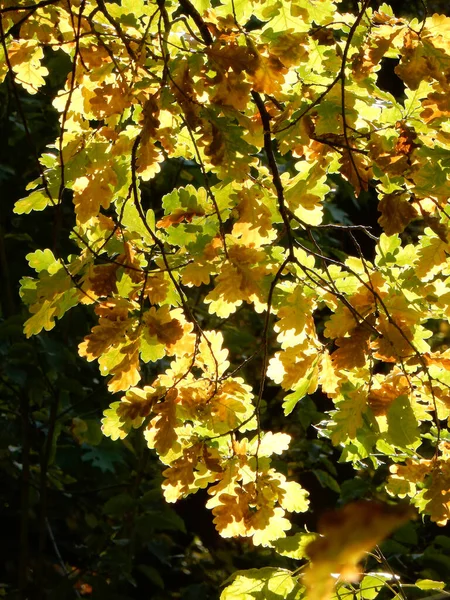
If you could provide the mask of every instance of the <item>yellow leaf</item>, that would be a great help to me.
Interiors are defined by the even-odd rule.
[[[312,315],[315,308],[316,303],[314,299],[306,296],[304,291],[301,286],[297,286],[293,293],[287,298],[287,303],[282,306],[278,311],[277,316],[279,320],[274,327],[275,331],[280,332],[276,339],[281,343],[283,349],[301,344],[307,338],[315,337],[315,327]]]
[[[421,279],[426,280],[434,273],[434,267],[441,268],[441,265],[446,262],[449,249],[449,244],[443,241],[432,233],[431,229],[426,228],[424,233],[426,234],[421,239],[421,246],[418,251],[418,257],[415,263],[415,269],[416,273]]]
[[[426,484],[427,488],[422,498],[426,501],[424,512],[430,515],[431,520],[435,522],[442,527],[446,526],[450,518],[450,461],[441,459],[431,467],[429,478]]]
[[[276,237],[276,232],[273,228],[271,210],[264,204],[261,192],[256,187],[251,189],[244,188],[238,192],[239,203],[235,209],[239,215],[233,227],[232,235],[239,239],[245,245],[253,245],[257,247],[272,240]]]
[[[226,370],[229,366],[228,355],[228,350],[222,348],[223,344],[223,336],[221,332],[213,331],[204,331],[201,337],[196,358],[196,365],[200,367],[204,372],[214,380],[220,377]]]
[[[78,223],[84,224],[90,219],[97,216],[101,207],[108,209],[113,195],[113,190],[111,186],[117,185],[117,177],[114,171],[109,167],[104,165],[97,170],[93,168],[85,170],[87,174],[77,178],[72,187],[74,194],[73,199]]]
[[[276,56],[270,55],[267,57],[259,54],[255,69],[251,68],[250,72],[253,83],[253,87],[254,91],[269,94],[277,93],[281,91],[281,86],[284,82],[284,76],[287,72],[286,68]]]
[[[149,140],[145,143],[140,144],[137,152],[136,169],[140,176],[144,181],[148,181],[161,171],[160,163],[164,160],[163,154],[158,149],[153,142]]]
[[[259,444],[258,443],[258,437],[252,443],[252,448],[254,444],[259,457],[268,457],[274,454],[280,454],[287,450],[291,440],[291,436],[285,433],[274,433],[268,430],[263,436]]]
[[[331,429],[331,441],[336,445],[344,441],[348,438],[355,439],[357,431],[363,424],[363,414],[367,408],[367,393],[362,387],[347,393],[348,398],[342,400],[336,404],[337,411],[333,413],[333,418],[334,424]]]
[[[321,385],[323,392],[330,397],[334,397],[337,395],[340,383],[340,378],[336,372],[335,367],[331,359],[329,352],[325,349],[321,356],[319,372],[319,384]]]
[[[79,346],[79,352],[80,356],[84,356],[90,362],[97,358],[104,353],[111,347],[123,342],[124,336],[127,329],[130,324],[131,320],[119,321],[115,321],[108,319],[100,319],[99,325],[94,327],[91,332]]]
[[[282,352],[277,352],[274,357],[270,360],[267,374],[276,384],[281,384],[282,388],[286,390],[295,388],[296,384],[304,377],[317,358],[317,350],[307,342],[302,345],[288,348]]]
[[[12,68],[16,75],[16,79],[28,93],[33,94],[37,93],[38,89],[45,84],[44,77],[48,75],[48,69],[40,65],[44,55],[43,49],[37,40],[22,40],[24,39],[11,42],[8,49],[8,55]]]
[[[289,512],[305,512],[309,509],[308,492],[302,488],[300,484],[294,481],[286,481],[281,483],[280,488],[283,492],[283,496],[280,500],[280,504],[282,508]]]
[[[211,266],[207,263],[205,263],[198,261],[200,262],[191,263],[186,266],[182,271],[182,283],[188,287],[193,286],[199,287],[200,285],[209,283],[210,279]]]
[[[410,386],[406,377],[396,366],[387,376],[376,375],[373,377],[368,398],[368,402],[371,409],[375,416],[386,415],[391,404],[400,396],[410,392]]]
[[[138,383],[140,379],[139,352],[139,340],[137,340],[127,346],[123,346],[120,351],[124,357],[119,363],[108,369],[108,373],[113,376],[108,383],[108,390],[114,393],[123,390],[127,390]],[[102,358],[100,358],[99,365],[102,366]]]

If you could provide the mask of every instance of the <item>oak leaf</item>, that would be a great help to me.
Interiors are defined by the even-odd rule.
[[[308,296],[302,286],[297,286],[293,293],[288,296],[285,303],[277,312],[278,321],[274,327],[275,331],[280,332],[276,339],[281,343],[283,349],[289,347],[301,344],[307,337],[311,338],[315,337],[315,327],[312,315],[316,304],[315,299]]]
[[[279,58],[273,55],[266,56],[259,54],[258,59],[254,67],[250,66],[249,71],[253,84],[254,91],[262,93],[271,94],[280,92],[282,84],[284,83],[284,76],[287,72],[287,69],[279,59]]]
[[[133,339],[130,343],[121,345],[120,347],[104,354],[99,357],[99,365],[102,375],[106,375],[111,374],[112,376],[108,383],[108,389],[112,392],[116,392],[128,389],[138,383],[140,379],[139,350],[139,339]]]
[[[414,206],[409,203],[405,194],[394,193],[384,195],[380,201],[378,209],[381,213],[378,222],[388,236],[398,233],[402,233],[412,220],[418,216],[418,214]]]
[[[291,347],[281,352],[277,352],[274,357],[270,360],[267,375],[276,383],[281,385],[283,389],[287,390],[296,388],[296,384],[302,379],[313,365],[317,358],[317,352],[313,346],[312,348],[307,344]]]
[[[399,368],[395,367],[387,376],[375,375],[373,378],[368,397],[368,403],[374,415],[377,416],[386,415],[391,405],[397,398],[410,392],[410,385],[407,378]]]
[[[331,427],[331,439],[333,444],[337,445],[349,439],[355,439],[358,429],[362,427],[364,422],[363,416],[367,409],[367,393],[362,387],[347,393],[347,397],[336,403],[336,411],[332,414],[334,423]]]
[[[154,430],[155,434],[153,440],[154,446],[158,453],[163,456],[169,452],[178,439],[176,428],[179,423],[177,416],[177,403],[178,393],[176,389],[170,389],[167,393],[163,401],[155,405],[153,412],[157,415],[150,423],[148,427],[149,430]]]
[[[195,490],[190,489],[195,480],[195,476],[194,472],[197,467],[199,459],[202,454],[202,444],[195,445],[184,449],[182,455],[177,459],[171,463],[169,467],[163,473],[165,480],[162,485],[165,498],[167,502],[173,502]]]
[[[373,172],[370,160],[365,156],[354,150],[345,150],[340,161],[341,166],[340,171],[343,176],[351,183],[355,191],[355,195],[358,197],[362,190],[366,191],[368,190],[369,182],[373,177]]]
[[[94,167],[86,170],[87,174],[77,178],[72,187],[74,194],[74,202],[77,220],[80,224],[84,224],[90,219],[97,216],[101,207],[108,209],[113,195],[113,187],[118,184],[117,176],[113,169],[108,165],[102,165],[97,169]]]
[[[349,336],[344,338],[340,337],[334,341],[339,348],[331,354],[331,358],[333,365],[338,371],[342,369],[351,369],[364,367],[367,361],[369,352],[369,341],[372,332],[366,324],[362,323],[353,329]]]
[[[44,52],[42,47],[37,40],[29,39],[13,40],[9,45],[8,50],[9,61],[13,70],[16,75],[16,79],[28,93],[35,94],[45,83],[45,78],[49,73],[48,69],[41,64],[44,57]]]

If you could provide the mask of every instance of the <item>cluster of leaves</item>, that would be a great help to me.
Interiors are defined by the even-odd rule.
[[[116,441],[138,428],[164,465],[162,491],[170,503],[206,487],[216,528],[223,537],[241,537],[299,560],[308,556],[311,562],[303,577],[274,568],[237,576],[222,598],[332,598],[334,572],[344,582],[356,579],[359,559],[411,515],[409,507],[357,502],[319,524],[319,540],[303,532],[286,537],[292,525],[286,514],[309,511],[308,492],[279,466],[277,456],[289,449],[291,435],[263,428],[263,413],[275,385],[286,417],[318,390],[334,405],[318,425],[320,435],[342,450],[342,461],[391,469],[385,490],[379,490],[379,499],[409,498],[418,511],[443,527],[450,517],[450,440],[444,426],[450,415],[450,354],[435,325],[448,322],[450,298],[448,189],[450,146],[449,116],[450,18],[434,15],[421,20],[397,18],[385,3],[374,12],[364,0],[357,15],[338,10],[333,0],[237,1],[122,2],[45,0],[31,8],[8,0],[2,10],[0,77],[10,76],[14,86],[35,95],[46,82],[45,52],[65,52],[71,65],[67,80],[52,102],[60,117],[60,134],[39,158],[39,174],[13,209],[19,215],[46,209],[61,221],[73,205],[70,252],[47,248],[29,253],[26,260],[38,276],[21,279],[21,298],[32,313],[23,327],[27,338],[52,329],[69,309],[92,304],[98,321],[79,346],[79,355],[97,363],[111,393],[123,393],[105,412],[102,432]],[[382,232],[378,239],[368,228],[332,219],[335,181],[346,181],[355,195],[376,194]],[[383,59],[399,61],[395,71],[405,87],[402,100],[377,85]],[[180,167],[176,181],[159,204],[153,183],[168,163]],[[231,332],[245,324],[261,314],[244,347],[233,347]],[[325,235],[345,235],[353,246],[352,255],[323,242]],[[374,245],[373,257],[363,252],[357,233]]]

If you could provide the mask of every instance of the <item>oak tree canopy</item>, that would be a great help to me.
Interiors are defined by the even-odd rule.
[[[389,5],[365,0],[351,13],[332,0],[45,0],[33,4],[20,0],[2,0],[1,17],[0,79],[8,78],[17,94],[41,94],[49,75],[48,56],[63,52],[69,65],[66,80],[51,101],[59,116],[59,134],[39,158],[39,176],[27,186],[28,193],[14,205],[16,216],[45,210],[54,221],[56,238],[64,221],[70,221],[70,253],[53,241],[26,256],[36,275],[22,277],[20,295],[30,314],[23,329],[27,338],[53,329],[71,308],[84,304],[97,320],[78,348],[80,356],[95,362],[113,397],[102,421],[103,435],[122,441],[135,428],[164,465],[162,491],[169,504],[205,488],[212,520],[221,536],[245,539],[298,561],[298,570],[270,567],[238,572],[222,591],[221,600],[290,599],[326,600],[353,592],[370,599],[389,588],[383,576],[363,575],[363,557],[396,528],[418,516],[445,527],[450,517],[450,347],[444,333],[450,314],[450,102],[450,18],[436,14],[416,18],[396,17]],[[355,469],[386,467],[385,482],[369,497],[348,503],[320,520],[317,533],[292,528],[292,514],[311,511],[308,491],[282,460],[296,438],[264,418],[268,405],[278,404],[288,423],[319,393],[332,406],[314,426],[320,438],[328,440]],[[339,206],[342,188],[358,203],[369,196],[377,203],[378,223],[351,222]],[[403,92],[394,96],[381,85],[379,74],[386,59],[393,61]],[[176,166],[177,175],[160,195],[155,181],[162,182],[167,166]],[[245,332],[246,344],[233,343],[235,331]]]

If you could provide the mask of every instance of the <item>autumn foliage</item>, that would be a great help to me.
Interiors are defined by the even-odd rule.
[[[448,210],[450,170],[450,18],[435,14],[420,21],[397,18],[385,3],[375,10],[364,0],[357,15],[339,11],[333,0],[211,1],[207,0],[151,1],[49,0],[34,5],[6,0],[1,11],[0,76],[35,95],[46,83],[45,52],[58,49],[71,59],[66,83],[52,102],[60,116],[60,135],[39,159],[40,175],[14,208],[18,215],[73,206],[72,253],[64,255],[48,248],[27,255],[36,277],[23,277],[20,295],[31,313],[24,327],[28,338],[50,329],[76,304],[90,305],[98,320],[78,349],[86,361],[97,361],[111,393],[118,394],[103,417],[103,433],[118,441],[137,428],[164,465],[163,495],[170,503],[206,487],[214,524],[223,537],[241,537],[311,564],[299,572],[268,568],[239,573],[223,592],[222,599],[303,598],[325,600],[334,596],[334,573],[342,585],[360,578],[359,560],[391,531],[418,513],[443,526],[450,519],[450,451],[446,423],[450,415],[450,353],[436,326],[450,317],[450,217]],[[391,472],[376,501],[352,503],[324,520],[317,533],[290,534],[290,514],[309,511],[308,493],[291,475],[273,466],[292,441],[288,433],[265,430],[260,423],[268,389],[277,386],[284,415],[294,414],[306,397],[320,391],[334,404],[318,431],[343,451],[342,461],[385,463]],[[378,197],[380,236],[364,225],[344,223],[333,209],[338,179],[358,197],[369,191]],[[158,206],[144,192],[168,161],[179,160],[180,178]],[[397,59],[395,72],[405,86],[401,100],[377,85],[383,59]],[[244,351],[227,346],[229,327],[243,327],[256,316],[260,330],[248,328],[253,340]],[[323,243],[323,233],[347,237],[348,254]],[[201,173],[201,183],[192,180],[186,165],[194,163]],[[258,369],[258,387],[246,380],[248,369]],[[363,237],[373,249],[372,257],[360,249]]]

